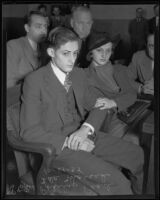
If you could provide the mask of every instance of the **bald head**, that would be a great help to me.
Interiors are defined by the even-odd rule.
[[[71,26],[74,30],[79,36],[82,39],[87,37],[90,33],[93,22],[92,17],[92,15],[90,11],[87,7],[80,6],[80,7],[75,8],[73,11],[71,21]]]

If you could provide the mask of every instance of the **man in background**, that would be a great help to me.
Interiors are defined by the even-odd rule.
[[[11,40],[7,42],[7,88],[14,86],[23,80],[24,77],[29,73],[35,70],[39,67],[38,56],[38,44],[44,40],[46,38],[47,34],[47,23],[45,18],[43,14],[38,11],[31,11],[26,17],[26,21],[24,27],[26,32],[26,36]]]
[[[160,26],[159,25],[159,5],[158,4],[153,7],[154,13],[155,16],[150,19],[149,18],[148,24],[149,22],[149,32],[151,33],[155,33],[156,27]]]
[[[128,29],[130,36],[131,44],[132,54],[136,52],[137,51],[141,50],[145,48],[146,39],[148,32],[148,24],[147,20],[143,17],[144,11],[142,8],[137,8],[136,11],[136,18],[132,20],[131,21],[129,25],[129,31]]]
[[[130,80],[133,87],[137,92],[139,94],[143,93],[148,94],[154,95],[154,34],[149,34],[147,38],[147,42],[146,49],[144,50],[139,51],[133,54],[132,60],[127,69]]]
[[[88,67],[89,63],[86,59],[86,54],[87,56],[88,50],[87,46],[88,41],[92,26],[93,22],[91,11],[85,6],[78,6],[80,7],[75,7],[73,10],[70,22],[71,26],[75,33],[77,33],[79,37],[81,40],[81,47],[77,61],[78,67],[83,68],[84,68]]]

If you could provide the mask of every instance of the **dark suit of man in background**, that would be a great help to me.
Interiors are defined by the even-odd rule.
[[[146,39],[148,32],[148,24],[147,20],[143,17],[143,12],[144,12],[142,8],[137,8],[136,11],[136,18],[132,20],[131,21],[129,25],[129,30],[128,30],[130,35],[131,45],[132,50],[132,54],[137,51],[140,50],[141,50],[145,48]]]
[[[26,78],[24,83],[22,99],[21,120],[20,124],[21,128],[21,135],[24,140],[28,141],[41,142],[55,145],[57,156],[53,161],[52,169],[65,169],[73,174],[74,178],[78,174],[82,183],[86,182],[87,187],[92,186],[95,190],[84,191],[84,187],[78,186],[78,195],[88,194],[92,195],[101,194],[99,195],[116,194],[132,194],[129,182],[119,169],[120,166],[128,169],[138,178],[142,171],[143,161],[143,154],[141,148],[135,145],[111,136],[107,136],[105,133],[99,132],[100,127],[106,116],[107,110],[102,110],[94,107],[95,102],[98,95],[91,92],[88,88],[88,82],[83,69],[73,68],[77,57],[79,48],[78,43],[79,39],[71,30],[61,27],[56,29],[50,37],[51,43],[47,51],[51,58],[51,62],[46,66],[31,74]],[[105,176],[105,179],[101,179],[101,175]],[[78,173],[79,168],[82,173]]]
[[[154,14],[155,16],[148,20],[149,26],[149,32],[151,33],[155,33],[156,27],[160,26],[159,25],[159,5],[158,4],[153,7],[154,11]]]

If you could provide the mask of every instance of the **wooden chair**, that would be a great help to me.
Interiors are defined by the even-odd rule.
[[[51,160],[55,157],[56,153],[54,146],[47,144],[42,143],[26,142],[21,138],[19,133],[20,129],[19,125],[20,109],[20,102],[21,86],[19,85],[14,87],[7,90],[7,121],[9,117],[9,119],[11,124],[13,128],[12,130],[7,130],[7,138],[9,145],[14,149],[12,150],[16,150],[20,152],[25,152],[37,154],[42,156],[42,163],[41,161],[38,167],[37,165],[37,171],[32,171],[34,172],[33,177],[34,182],[35,194],[39,194],[37,195],[43,194],[43,192],[42,177],[46,176],[46,172],[48,171]]]

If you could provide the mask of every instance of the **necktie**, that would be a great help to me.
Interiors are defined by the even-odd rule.
[[[69,73],[68,73],[65,78],[64,85],[64,87],[68,93],[70,87],[72,84],[71,80],[69,78]]]

